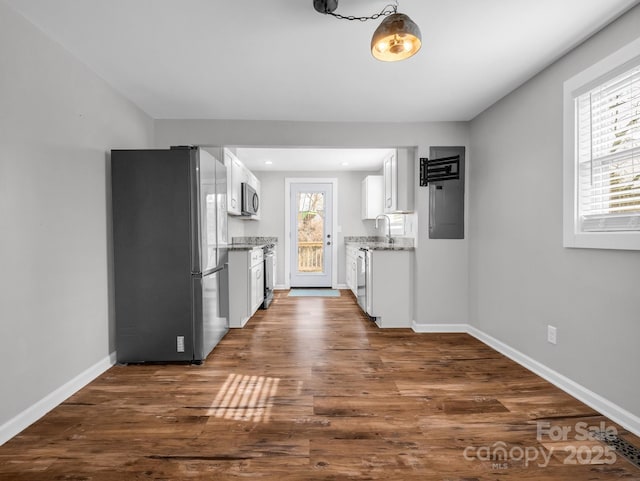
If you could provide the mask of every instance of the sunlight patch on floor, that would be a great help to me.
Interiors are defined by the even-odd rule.
[[[271,377],[243,375],[231,373],[221,387],[209,410],[208,415],[218,418],[258,422],[269,422],[274,401],[280,379]]]

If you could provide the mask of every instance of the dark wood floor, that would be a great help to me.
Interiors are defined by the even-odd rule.
[[[280,291],[269,311],[259,311],[244,329],[231,331],[202,366],[171,365],[115,366],[0,449],[0,480],[70,480],[407,480],[411,481],[534,480],[640,480],[640,470],[621,457],[610,465],[599,441],[577,439],[574,430],[561,440],[546,435],[537,440],[537,422],[548,422],[551,426],[575,428],[576,423],[615,425],[586,406],[466,334],[416,334],[409,330],[380,330],[361,314],[351,294],[344,290],[339,298],[290,298]],[[637,444],[639,440],[618,428],[620,435]],[[551,456],[547,466],[542,456]]]

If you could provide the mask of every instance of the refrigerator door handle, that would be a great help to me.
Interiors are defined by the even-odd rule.
[[[206,277],[221,271],[227,268],[228,264],[224,264],[224,265],[213,268],[208,270],[201,273],[192,273],[195,275],[201,277]]]
[[[190,180],[189,178],[190,186],[191,230],[191,267],[192,273],[202,272],[202,258],[203,254],[201,250],[201,238],[202,234],[201,227],[201,221],[200,188],[200,162],[198,149],[190,151]]]

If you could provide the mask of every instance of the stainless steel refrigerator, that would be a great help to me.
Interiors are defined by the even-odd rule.
[[[188,361],[198,363],[204,360],[228,330],[227,211],[226,207],[227,189],[226,167],[219,161],[221,149],[204,149],[195,147],[174,147],[166,150],[112,150],[111,155],[116,341],[118,362],[159,362]]]

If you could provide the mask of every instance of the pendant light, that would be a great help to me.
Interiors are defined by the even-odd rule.
[[[394,13],[383,20],[374,33],[371,42],[371,52],[374,57],[379,60],[388,62],[402,60],[411,57],[421,49],[421,33],[418,26],[405,14],[398,13]]]
[[[314,7],[317,12],[333,16],[340,19],[365,21],[386,17],[374,32],[371,42],[371,53],[378,60],[389,62],[403,60],[414,55],[420,50],[422,42],[420,28],[405,14],[397,13],[398,3],[390,4],[384,7],[383,11],[368,17],[346,16],[334,13],[338,6],[338,0],[314,0]]]

